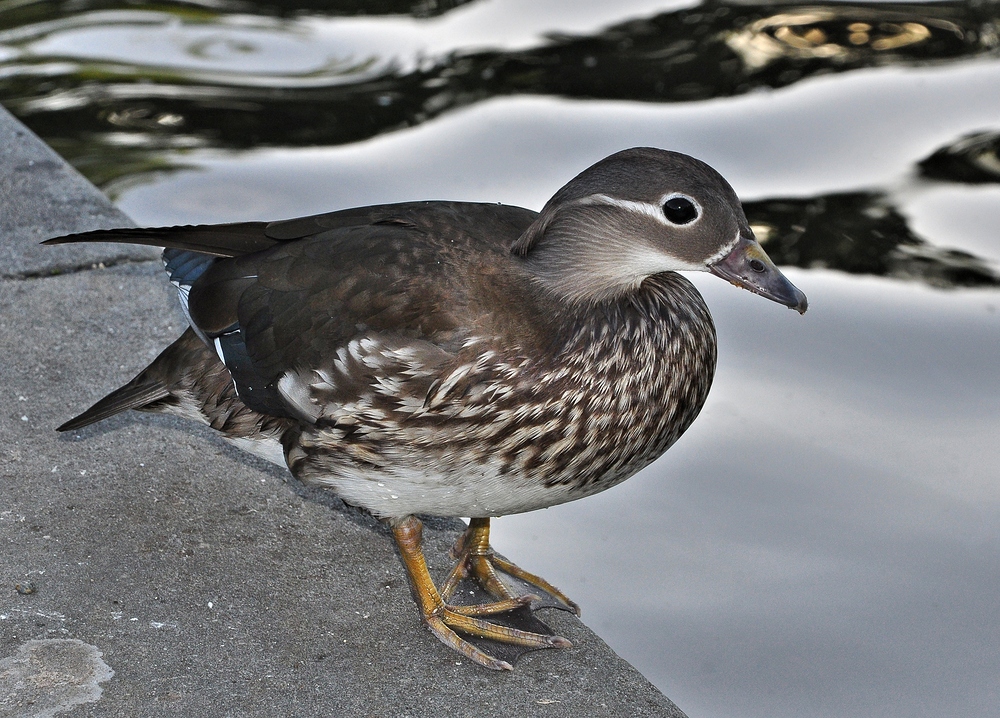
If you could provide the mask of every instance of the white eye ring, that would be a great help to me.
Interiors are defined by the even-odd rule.
[[[664,216],[672,225],[687,226],[697,222],[703,213],[700,205],[694,198],[682,193],[672,193],[663,197],[659,204]]]

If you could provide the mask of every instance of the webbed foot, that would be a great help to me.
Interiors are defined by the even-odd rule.
[[[429,573],[421,547],[422,523],[412,515],[393,525],[392,530],[424,621],[435,635],[445,644],[479,664],[495,670],[513,670],[510,662],[490,655],[458,634],[460,633],[530,650],[568,647],[572,645],[568,640],[559,636],[525,630],[481,618],[517,611],[540,599],[537,595],[516,596],[498,575],[496,569],[522,580],[559,599],[569,610],[577,610],[574,604],[548,583],[495,556],[489,546],[489,519],[475,519],[456,546],[460,559],[439,592]],[[495,601],[469,605],[448,603],[462,579],[472,576]]]

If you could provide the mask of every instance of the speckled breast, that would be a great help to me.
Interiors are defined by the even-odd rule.
[[[331,401],[329,412],[286,439],[289,467],[301,480],[330,487],[349,503],[360,505],[380,516],[427,515],[494,516],[537,509],[599,492],[624,480],[660,456],[691,424],[706,400],[716,364],[716,336],[709,311],[695,288],[679,274],[666,273],[649,278],[629,297],[578,314],[556,353],[539,356],[470,336],[461,353],[462,362],[435,376],[432,358],[420,357],[411,345],[390,347],[387,339],[359,341],[343,352],[340,371],[359,373],[358,365],[366,368],[365,391],[355,392],[349,400]]]

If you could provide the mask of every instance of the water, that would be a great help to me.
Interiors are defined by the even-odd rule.
[[[560,185],[594,160],[628,146],[653,145],[694,154],[718,168],[736,187],[769,252],[811,299],[804,318],[710,277],[695,277],[718,322],[721,358],[715,388],[699,420],[666,456],[626,484],[591,499],[495,522],[495,545],[564,589],[583,606],[583,619],[693,717],[1000,715],[1000,315],[1000,3],[830,5],[488,0],[465,2],[92,2],[0,2],[0,100],[101,186],[140,224],[280,218],[375,202],[436,198],[500,201],[538,208]]]

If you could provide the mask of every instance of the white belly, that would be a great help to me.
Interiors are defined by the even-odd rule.
[[[525,512],[577,499],[590,493],[564,485],[548,487],[537,481],[526,481],[497,473],[497,467],[488,465],[459,472],[442,473],[434,465],[421,468],[396,467],[377,469],[352,467],[328,476],[310,477],[309,483],[329,488],[348,503],[364,507],[379,517],[400,517],[412,514],[444,516],[485,517]]]
[[[416,514],[444,516],[498,516],[529,511],[580,498],[594,491],[571,490],[568,486],[546,487],[537,482],[520,480],[512,476],[499,474],[499,462],[442,473],[431,461],[421,469],[403,465],[388,466],[380,469],[343,465],[327,475],[302,477],[306,483],[327,488],[349,504],[363,507],[380,517]],[[227,441],[237,448],[264,459],[283,468],[287,468],[282,445],[274,439],[255,440],[239,437],[226,437]],[[516,491],[510,491],[512,482],[519,485]]]

